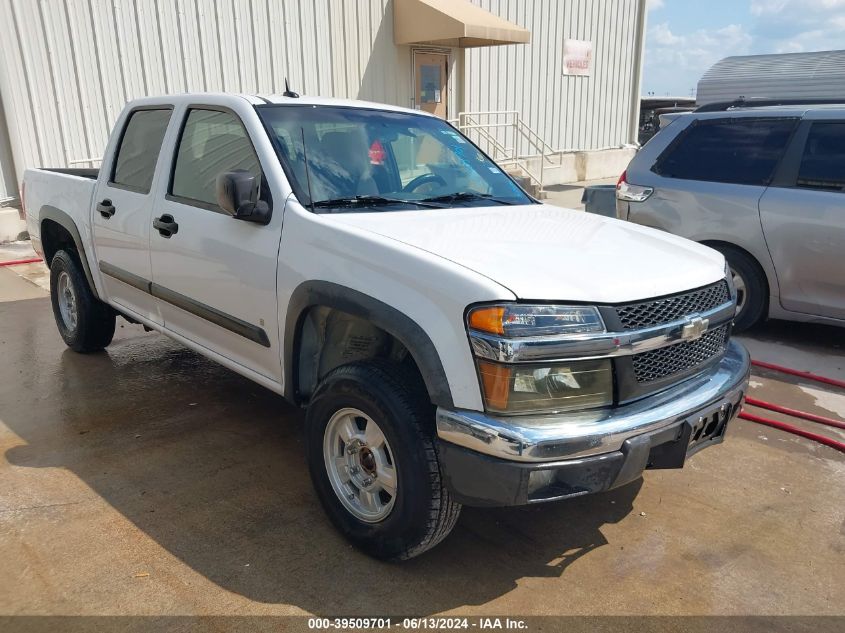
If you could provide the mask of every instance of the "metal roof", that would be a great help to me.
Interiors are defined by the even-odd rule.
[[[803,98],[807,97],[845,99],[845,50],[727,57],[713,65],[698,82],[697,104],[702,105],[714,102],[735,100],[741,98]]]

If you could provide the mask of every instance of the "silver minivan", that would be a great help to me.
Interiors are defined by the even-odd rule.
[[[720,110],[679,115],[646,144],[633,159],[617,185],[617,218],[656,228],[712,246],[726,256],[736,284],[739,302],[735,330],[743,330],[766,318],[819,322],[845,326],[845,105],[791,106],[756,106],[745,104]]]

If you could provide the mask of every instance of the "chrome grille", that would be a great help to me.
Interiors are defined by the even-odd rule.
[[[730,298],[727,282],[723,280],[716,283],[694,291],[664,298],[616,307],[616,312],[623,328],[627,330],[644,328],[676,320],[695,313],[705,312],[728,302]]]
[[[690,370],[723,353],[726,348],[728,336],[728,326],[724,325],[705,334],[697,340],[681,343],[642,353],[632,356],[634,374],[638,383],[648,383]]]

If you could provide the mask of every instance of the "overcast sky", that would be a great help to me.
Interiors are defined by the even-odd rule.
[[[727,56],[736,55],[845,49],[845,0],[650,0],[642,94],[689,96],[703,74],[713,63]]]

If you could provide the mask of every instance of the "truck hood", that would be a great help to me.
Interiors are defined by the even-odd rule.
[[[367,213],[349,213],[326,216],[337,222],[393,239],[450,260],[489,278],[507,288],[520,299],[607,303],[625,302],[671,294],[706,285],[724,277],[724,258],[717,251],[671,234],[614,219],[548,205],[526,205]]]

